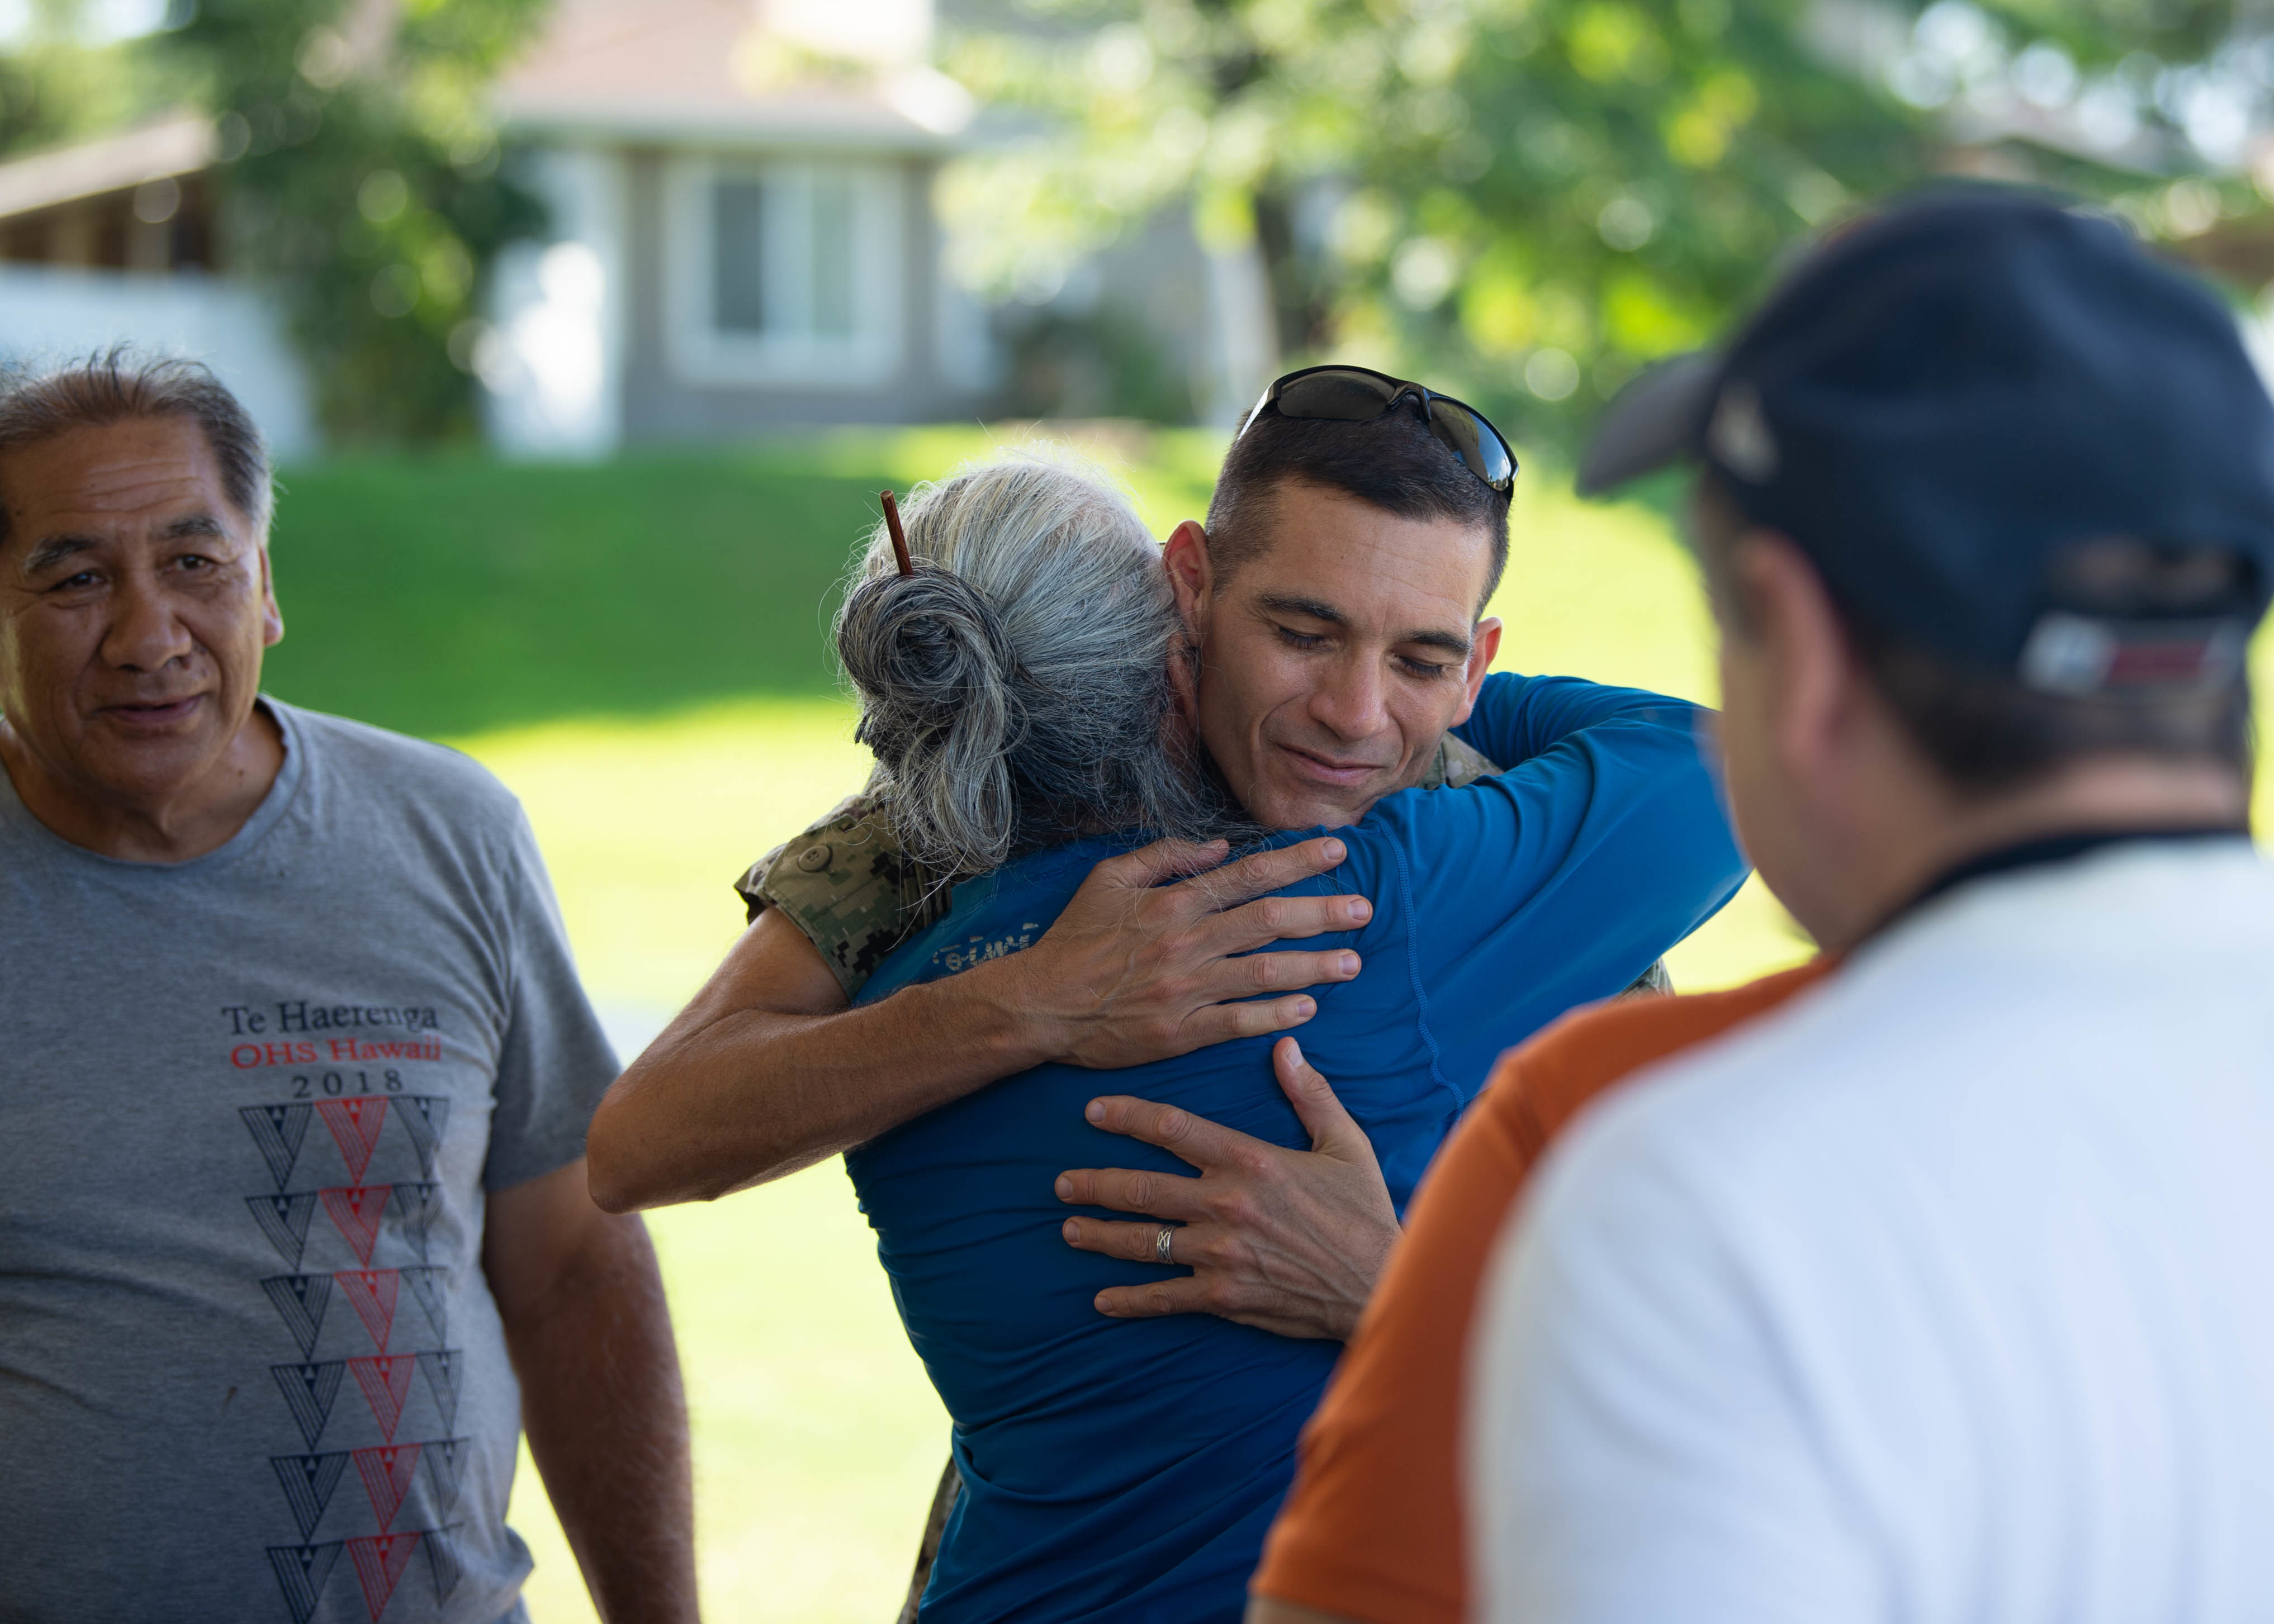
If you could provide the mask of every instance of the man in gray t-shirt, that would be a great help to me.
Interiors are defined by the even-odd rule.
[[[274,1620],[279,1624],[485,1623],[517,1617],[530,1554],[504,1521],[522,1422],[600,1607],[611,1620],[694,1618],[684,1410],[669,1325],[644,1230],[591,1206],[582,1164],[587,1120],[617,1067],[581,990],[533,838],[515,801],[484,770],[453,752],[256,696],[261,650],[281,634],[265,552],[267,474],[243,413],[200,369],[101,363],[0,394],[0,1621]]]

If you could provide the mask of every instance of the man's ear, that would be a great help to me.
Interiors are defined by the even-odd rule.
[[[1479,620],[1475,628],[1465,673],[1465,692],[1459,712],[1448,726],[1458,726],[1469,719],[1485,680],[1496,656],[1502,635],[1502,622],[1495,616]]]
[[[1201,622],[1214,581],[1206,531],[1198,521],[1186,520],[1177,526],[1163,545],[1163,558],[1178,607],[1189,635],[1198,640],[1201,633]]]
[[[274,586],[272,565],[267,539],[264,535],[258,546],[263,610],[263,647],[273,647],[282,640],[285,628]]]
[[[1740,537],[1730,549],[1728,588],[1735,601],[1730,607],[1743,626],[1726,628],[1723,635],[1742,637],[1750,646],[1749,655],[1763,662],[1764,689],[1774,709],[1769,732],[1787,770],[1803,782],[1815,781],[1849,749],[1867,703],[1867,685],[1837,610],[1816,566],[1788,538],[1757,529]]]
[[[1213,581],[1205,530],[1197,521],[1181,522],[1163,545],[1163,561],[1185,630],[1184,640],[1169,656],[1174,715],[1182,723],[1187,740],[1198,738],[1198,670],[1202,608]]]

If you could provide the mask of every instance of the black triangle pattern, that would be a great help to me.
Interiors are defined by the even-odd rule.
[[[277,1365],[270,1368],[302,1432],[307,1447],[313,1449],[326,1425],[345,1372],[345,1361]]]
[[[240,1114],[266,1160],[280,1192],[290,1178],[308,1126],[312,1110],[309,1104],[282,1103],[240,1108]]]
[[[259,1195],[245,1198],[246,1204],[267,1237],[291,1268],[298,1268],[316,1202],[314,1192],[292,1194]]]
[[[447,1299],[448,1270],[437,1267],[411,1267],[398,1271],[403,1278],[408,1280],[437,1337],[447,1342]]]
[[[321,1517],[350,1457],[346,1452],[271,1457],[272,1464],[293,1512],[304,1541],[309,1538]]]
[[[423,1262],[429,1260],[429,1243],[432,1226],[441,1208],[439,1183],[398,1182],[392,1186],[391,1205],[403,1222],[402,1232],[411,1241]]]
[[[450,1104],[449,1096],[411,1095],[404,1097],[411,1110],[401,1115],[418,1155],[423,1176],[430,1179],[433,1177],[435,1160],[441,1139],[446,1132]]]
[[[451,1438],[427,1442],[423,1447],[421,1458],[428,1468],[440,1509],[447,1511],[454,1507],[461,1488],[461,1472],[464,1448],[469,1440],[463,1438]]]
[[[457,1530],[463,1524],[456,1523],[425,1531],[420,1545],[426,1554],[439,1601],[447,1599],[462,1575],[463,1564],[456,1546]]]
[[[296,1624],[306,1624],[315,1611],[326,1581],[343,1548],[343,1540],[322,1544],[267,1547],[269,1558]]]
[[[459,1396],[459,1384],[463,1371],[463,1350],[445,1349],[416,1354],[418,1367],[424,1372],[446,1428],[454,1428]]]
[[[305,1358],[312,1357],[334,1284],[330,1274],[291,1274],[265,1278],[260,1283],[299,1346]]]

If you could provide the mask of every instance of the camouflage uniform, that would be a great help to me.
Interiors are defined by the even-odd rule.
[[[798,837],[763,856],[735,883],[752,921],[768,906],[779,907],[819,950],[850,1001],[894,948],[946,914],[954,878],[924,870],[903,853],[879,801],[856,794]],[[1419,784],[1422,788],[1457,787],[1502,770],[1460,741],[1448,734]]]

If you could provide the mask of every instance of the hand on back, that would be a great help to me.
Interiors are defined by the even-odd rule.
[[[1348,1341],[1402,1230],[1371,1142],[1292,1038],[1276,1043],[1272,1056],[1277,1079],[1313,1140],[1309,1150],[1291,1149],[1237,1132],[1173,1107],[1118,1095],[1091,1101],[1086,1113],[1093,1124],[1169,1150],[1201,1170],[1198,1177],[1124,1169],[1074,1169],[1059,1176],[1055,1189],[1064,1202],[1154,1215],[1149,1222],[1065,1220],[1063,1238],[1078,1249],[1144,1263],[1160,1262],[1163,1218],[1178,1227],[1167,1228],[1169,1262],[1193,1270],[1191,1275],[1100,1291],[1095,1304],[1102,1314],[1129,1319],[1204,1312],[1289,1337]]]
[[[1323,838],[1224,862],[1225,845],[1163,841],[1097,865],[1047,933],[1030,950],[999,962],[1038,1027],[1050,1031],[1052,1057],[1088,1068],[1122,1068],[1178,1056],[1222,1041],[1286,1030],[1310,1019],[1317,1005],[1299,989],[1350,980],[1359,972],[1359,957],[1349,950],[1258,951],[1273,944],[1359,929],[1373,916],[1369,900],[1356,896],[1284,897],[1269,894],[1336,867],[1345,854],[1341,840]]]

